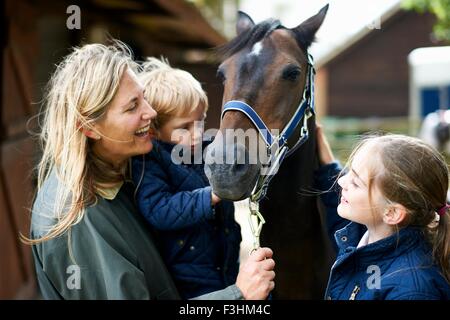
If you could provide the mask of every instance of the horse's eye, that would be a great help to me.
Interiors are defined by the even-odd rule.
[[[216,75],[217,78],[223,83],[225,82],[226,78],[224,73],[223,70],[219,69],[218,68]]]
[[[282,74],[283,79],[285,79],[291,81],[297,81],[301,73],[299,68],[288,68],[283,71],[283,76]]]

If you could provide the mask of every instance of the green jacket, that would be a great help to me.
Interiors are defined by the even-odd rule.
[[[133,185],[125,183],[112,201],[99,197],[96,204],[87,208],[83,219],[64,234],[56,238],[34,245],[32,249],[38,281],[43,297],[47,299],[179,299],[178,293],[156,247],[149,229],[133,202]],[[53,172],[39,192],[33,206],[31,232],[32,238],[40,237],[48,232],[50,226],[54,224],[54,211],[55,195],[59,184],[56,176]],[[199,298],[205,299],[242,299],[239,289],[234,285],[220,291]]]

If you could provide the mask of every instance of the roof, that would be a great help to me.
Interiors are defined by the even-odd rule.
[[[140,33],[146,34],[149,38],[157,40],[164,43],[180,45],[187,48],[192,47],[196,48],[201,47],[208,48],[220,45],[227,41],[223,35],[211,26],[196,6],[192,2],[185,0],[93,0],[81,0],[77,4],[81,9],[83,20],[98,23],[116,24],[126,28],[137,28]],[[60,16],[61,12],[65,12],[67,5],[72,2],[69,0],[57,1],[45,0],[41,0],[40,3],[41,12]]]
[[[343,53],[348,49],[370,34],[377,30],[375,27],[371,28],[368,26],[364,26],[357,32],[354,35],[347,39],[339,45],[331,49],[328,53],[317,59],[316,65],[319,68],[324,66],[335,58]],[[389,8],[382,15],[380,21],[380,25],[382,25],[399,13],[402,9],[401,2],[398,2]]]

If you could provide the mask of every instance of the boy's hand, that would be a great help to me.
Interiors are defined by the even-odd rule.
[[[213,192],[211,192],[211,204],[214,205],[221,201],[221,199]]]
[[[335,158],[333,154],[329,144],[323,131],[323,129],[321,125],[317,123],[316,125],[317,143],[318,152],[320,164],[323,165],[329,164],[335,161]]]

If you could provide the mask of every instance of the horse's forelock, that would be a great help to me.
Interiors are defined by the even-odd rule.
[[[264,38],[270,35],[271,32],[277,29],[284,28],[281,24],[279,20],[272,19],[268,19],[258,24],[251,29],[238,35],[229,42],[217,48],[216,50],[219,56],[223,59],[225,59],[247,47],[253,46],[256,43],[260,41]]]

